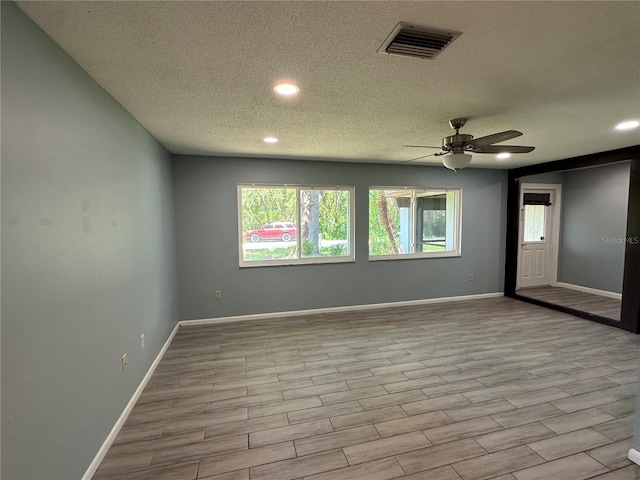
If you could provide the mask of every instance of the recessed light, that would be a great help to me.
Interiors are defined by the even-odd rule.
[[[640,122],[636,120],[629,120],[631,121],[626,121],[622,122],[617,125],[616,125],[615,129],[620,131],[629,130],[636,128],[640,126]]]
[[[297,85],[290,83],[280,83],[274,86],[274,91],[278,94],[284,96],[291,96],[295,95],[299,93],[300,89]]]
[[[496,158],[499,159],[506,159],[510,157],[511,155],[512,154],[508,153],[504,152],[506,153],[501,153],[497,154]]]
[[[262,140],[266,143],[273,144],[278,143],[278,138],[272,137],[267,137]]]

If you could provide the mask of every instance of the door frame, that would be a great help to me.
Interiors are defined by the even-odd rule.
[[[549,236],[549,254],[545,260],[548,274],[549,286],[557,286],[560,232],[561,208],[561,203],[562,197],[560,184],[526,183],[520,184],[519,203],[518,251],[517,264],[516,291],[521,288],[521,279],[520,270],[522,263],[523,230],[522,228],[524,217],[524,192],[553,192],[552,216],[547,222],[547,226],[551,233]]]

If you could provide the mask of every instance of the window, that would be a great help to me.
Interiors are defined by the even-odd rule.
[[[546,215],[547,207],[551,205],[550,199],[551,195],[548,193],[537,193],[525,192],[523,196],[524,212],[524,228],[523,241],[528,243],[535,242],[543,242],[546,235],[546,226],[547,220]]]
[[[372,187],[369,191],[369,255],[373,259],[411,258],[454,256],[460,255],[461,197],[461,189],[414,189],[410,188]]]
[[[524,229],[523,242],[539,242],[544,241],[546,228],[546,210],[548,208],[544,205],[524,205]]]
[[[240,266],[253,266],[322,263],[353,261],[353,187],[330,187],[275,185],[238,185]]]

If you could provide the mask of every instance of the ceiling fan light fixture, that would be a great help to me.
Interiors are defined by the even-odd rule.
[[[267,137],[263,139],[264,142],[268,144],[274,144],[279,142],[278,138],[274,137]]]
[[[511,154],[507,152],[505,152],[497,154],[496,158],[502,160],[509,158],[511,155]]]
[[[470,164],[472,159],[472,155],[463,153],[451,153],[443,156],[442,161],[443,165],[447,168],[455,171],[466,167]]]

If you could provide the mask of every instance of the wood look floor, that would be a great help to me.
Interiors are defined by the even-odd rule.
[[[495,298],[451,303],[181,328],[95,475],[94,479],[323,480],[487,480],[578,480],[582,479],[621,480],[640,478],[640,468],[625,458],[631,445],[638,362],[638,335],[511,299]]]
[[[520,295],[579,310],[619,321],[621,317],[621,300],[611,298],[600,295],[579,291],[562,287],[542,286],[540,287],[532,287],[520,289],[516,292]]]

